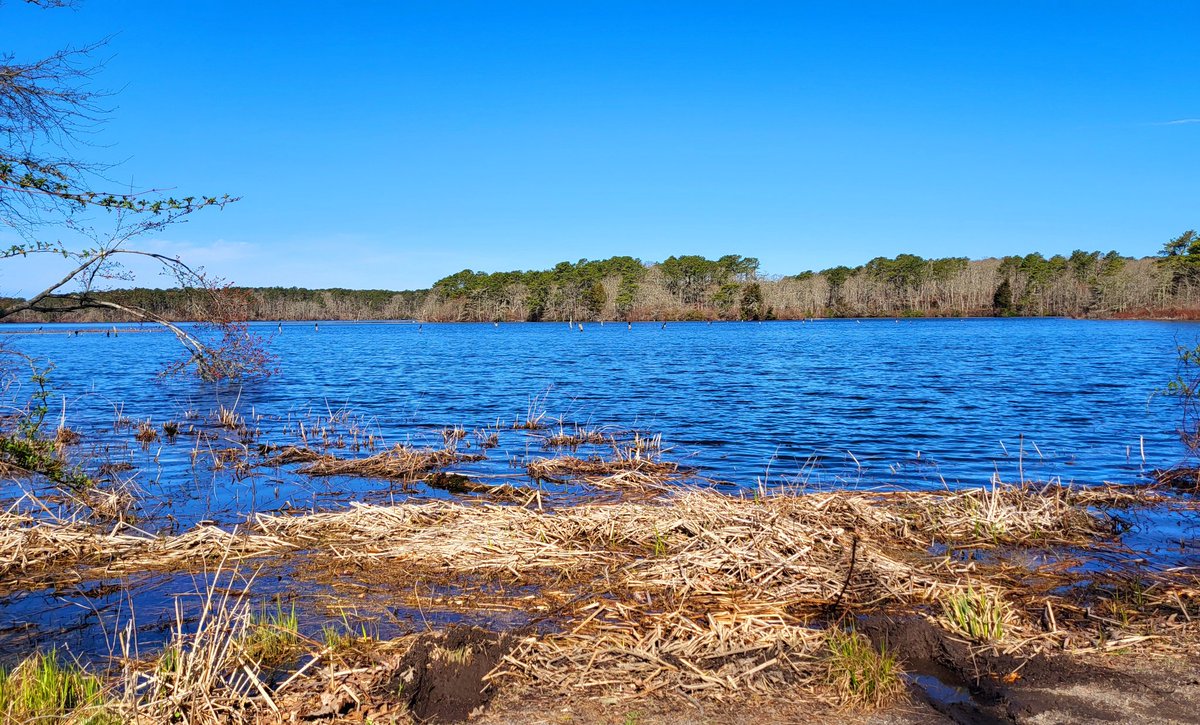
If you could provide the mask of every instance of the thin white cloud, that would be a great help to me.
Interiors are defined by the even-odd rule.
[[[1200,124],[1200,118],[1183,118],[1162,122],[1158,122],[1152,125],[1166,126]]]
[[[132,244],[130,248],[137,248],[162,254],[173,257],[177,256],[192,265],[202,266],[206,265],[241,261],[253,257],[258,251],[258,246],[251,243],[218,239],[211,242],[182,242],[163,239],[152,239],[139,244]]]

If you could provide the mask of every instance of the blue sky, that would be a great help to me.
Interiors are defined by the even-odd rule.
[[[121,164],[111,175],[139,186],[240,195],[241,203],[173,228],[144,246],[178,253],[238,282],[257,285],[416,288],[461,269],[545,268],[561,260],[628,254],[652,261],[683,253],[757,255],[765,272],[784,274],[909,252],[929,256],[1069,252],[1076,247],[1152,255],[1168,237],[1200,224],[1200,56],[1195,52],[1200,2],[727,2],[453,2],[84,2],[75,10],[39,10],[14,1],[0,6],[1,47],[24,59],[112,35],[97,85],[119,91],[113,113],[87,155]]]

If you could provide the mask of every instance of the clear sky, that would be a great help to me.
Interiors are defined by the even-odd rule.
[[[12,0],[0,7],[0,47],[24,59],[112,35],[97,85],[119,91],[112,115],[87,155],[121,164],[112,175],[133,185],[242,196],[238,204],[171,229],[147,246],[178,253],[242,284],[414,288],[461,269],[543,268],[562,260],[629,254],[652,262],[677,253],[757,255],[767,273],[787,274],[904,253],[977,257],[1086,248],[1152,255],[1168,237],[1200,224],[1200,2],[1083,1],[685,2],[560,0],[555,2],[132,2],[83,0],[76,10],[40,10]]]

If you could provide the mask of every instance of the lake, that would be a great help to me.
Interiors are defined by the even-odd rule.
[[[206,413],[219,404],[279,417],[307,410],[345,409],[365,417],[390,441],[439,442],[443,427],[480,428],[524,416],[534,397],[550,419],[596,427],[635,428],[661,433],[672,455],[720,479],[747,486],[764,477],[770,482],[881,483],[913,486],[985,483],[998,472],[1003,480],[1015,480],[1019,458],[1029,477],[1087,484],[1136,481],[1147,468],[1175,464],[1184,453],[1174,434],[1179,422],[1177,405],[1153,396],[1175,372],[1175,347],[1200,338],[1196,324],[1049,319],[825,320],[815,322],[634,324],[587,324],[581,333],[563,324],[367,324],[341,323],[258,325],[280,362],[277,376],[238,387],[206,385],[186,378],[159,378],[157,373],[179,353],[170,334],[8,335],[8,345],[55,363],[51,384],[68,399],[67,422],[79,430],[112,425],[115,404],[130,419],[182,419],[187,411]],[[9,325],[0,332],[39,327]]]
[[[7,325],[0,330],[11,348],[54,362],[49,427],[56,425],[65,399],[67,425],[84,435],[73,455],[91,465],[110,464],[111,478],[135,487],[139,526],[148,531],[179,530],[205,520],[232,527],[258,511],[294,511],[410,496],[450,496],[444,491],[365,478],[308,478],[285,466],[233,472],[204,465],[221,446],[236,445],[212,418],[219,406],[234,409],[260,432],[252,444],[282,445],[324,432],[334,438],[441,447],[445,428],[474,430],[491,428],[501,434],[485,460],[453,467],[481,480],[533,486],[522,470],[529,459],[552,454],[540,444],[546,434],[579,426],[613,432],[632,429],[662,435],[663,455],[727,486],[846,486],[955,487],[1025,479],[1089,485],[1146,481],[1150,470],[1179,463],[1185,454],[1175,432],[1181,417],[1174,401],[1153,395],[1175,374],[1177,344],[1195,344],[1200,327],[1186,323],[1044,319],[972,319],[964,320],[820,320],[815,322],[585,324],[582,332],[562,324],[293,323],[256,325],[278,357],[278,375],[242,385],[215,385],[157,373],[180,354],[171,334],[87,325]],[[109,642],[92,620],[128,597],[137,601],[145,629],[161,632],[172,617],[171,594],[196,585],[193,577],[159,575],[121,583],[119,594],[53,591],[9,595],[0,604],[0,637],[58,638],[81,650],[102,651]],[[136,445],[128,422],[148,420],[211,433]],[[12,403],[26,398],[32,390],[22,373],[8,391]],[[512,430],[530,415],[543,415],[548,431]],[[17,483],[8,482],[2,494],[9,500],[20,493]]]

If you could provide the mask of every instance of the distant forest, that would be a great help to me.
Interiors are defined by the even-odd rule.
[[[856,268],[843,266],[786,276],[761,275],[757,258],[728,255],[715,260],[687,254],[651,264],[626,256],[561,263],[548,270],[491,273],[465,270],[437,281],[429,290],[407,291],[281,288],[231,288],[243,300],[247,318],[254,320],[357,320],[406,319],[433,321],[754,320],[830,317],[1045,316],[1200,318],[1200,237],[1189,231],[1168,243],[1159,257],[1131,258],[1115,253],[1074,251],[1070,256],[1034,254],[977,260],[956,257],[931,259],[909,254],[876,258]],[[117,302],[142,308],[170,320],[189,320],[190,296],[186,290],[128,289],[102,293]],[[101,311],[24,317],[24,321],[118,321]]]

